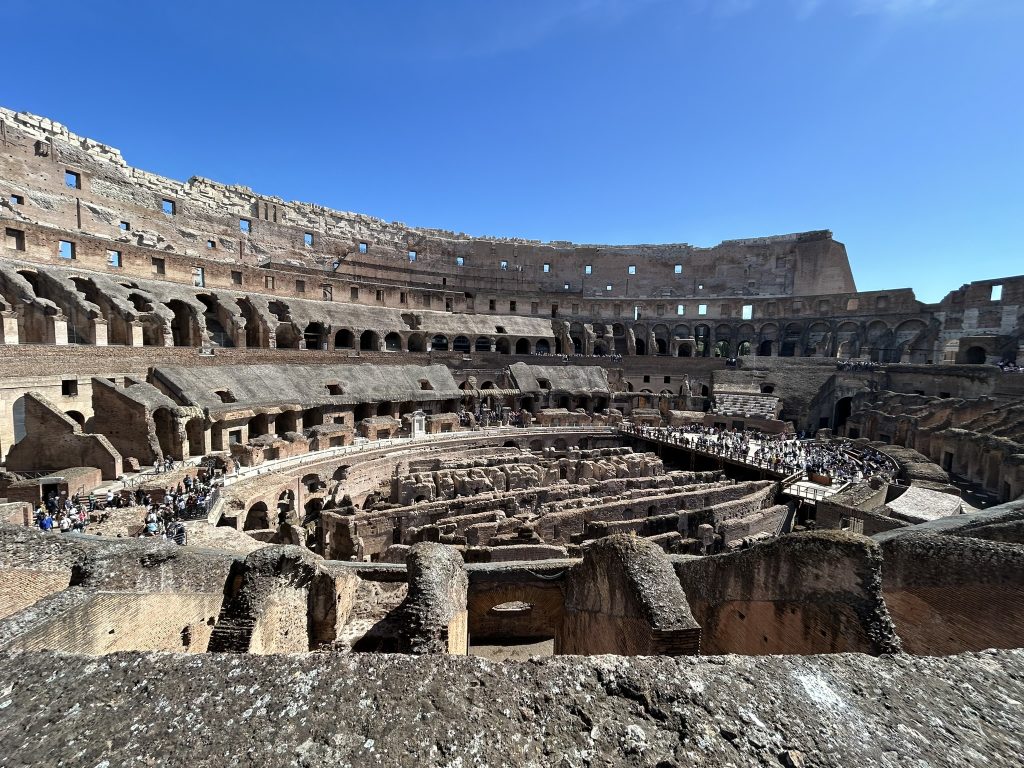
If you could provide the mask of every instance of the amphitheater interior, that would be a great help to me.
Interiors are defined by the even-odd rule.
[[[117,150],[40,116],[0,109],[0,350],[0,728],[9,765],[511,765],[1018,766],[1024,749],[1024,373],[1024,275],[983,279],[953,289],[935,305],[917,301],[912,288],[858,292],[845,248],[828,230],[726,241],[718,245],[589,245],[469,236],[293,202],[196,176],[183,183],[131,167]]]

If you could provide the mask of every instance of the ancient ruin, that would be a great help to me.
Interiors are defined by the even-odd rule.
[[[14,764],[122,765],[177,751],[182,764],[521,765],[1021,765],[1024,649],[1024,275],[983,279],[955,289],[935,305],[918,301],[911,288],[858,293],[844,246],[826,231],[736,240],[705,249],[684,244],[610,246],[473,237],[285,200],[194,176],[184,183],[131,167],[118,151],[40,116],[0,109],[0,351],[0,735]]]

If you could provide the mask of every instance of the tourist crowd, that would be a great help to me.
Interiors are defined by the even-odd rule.
[[[1024,373],[1024,367],[1012,361],[1006,360],[998,362],[998,366],[1003,372],[1012,373]]]
[[[841,361],[837,361],[836,366],[837,370],[846,371],[859,371],[880,369],[882,366],[880,363],[866,360],[845,360]]]
[[[174,540],[181,544],[185,544],[185,528],[181,521],[206,516],[211,498],[212,484],[206,480],[186,475],[180,482],[165,489],[161,502],[155,502],[152,494],[140,489],[116,491],[109,490],[97,499],[87,500],[75,495],[69,497],[66,492],[51,491],[35,511],[35,523],[43,531],[85,532],[90,521],[106,522],[110,509],[137,506],[145,507],[144,523],[140,537],[161,537]],[[158,470],[170,471],[174,463],[158,462]]]
[[[693,448],[699,451],[759,466],[784,474],[791,474],[801,471],[829,477],[834,482],[858,481],[877,476],[891,482],[894,478],[894,466],[888,458],[871,448],[852,450],[840,444],[806,440],[804,433],[769,435],[750,430],[731,430],[697,424],[680,427],[653,427],[625,422],[622,428],[643,436]]]
[[[194,478],[187,474],[177,485],[168,487],[159,503],[155,503],[149,493],[144,496],[143,503],[146,508],[145,525],[142,535],[147,537],[162,536],[183,543],[185,529],[181,521],[195,519],[205,516],[208,512],[212,491],[212,484],[203,478]]]

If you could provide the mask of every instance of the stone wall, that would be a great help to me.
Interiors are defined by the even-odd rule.
[[[27,393],[24,399],[25,437],[8,451],[6,467],[12,471],[58,470],[74,466],[92,466],[100,469],[104,479],[114,479],[122,474],[122,457],[104,436],[96,434],[83,434],[81,426],[66,415],[39,393]]]
[[[1024,546],[1011,532],[1018,526],[1019,507],[1007,505],[982,512],[959,516],[877,535],[884,555],[883,584],[884,596],[906,651],[919,654],[945,654],[995,647],[1018,647],[1024,634]],[[998,526],[1009,541],[990,540],[973,536],[974,525],[983,533],[989,526]]]
[[[701,630],[691,613],[685,596],[666,556],[658,546],[642,539],[628,536],[612,536],[595,542],[585,550],[583,562],[572,569],[565,584],[565,617],[556,641],[556,652],[567,654],[675,655],[699,653]]]
[[[857,652],[874,654],[898,652],[900,645],[881,594],[882,558],[881,548],[868,538],[837,532],[797,533],[738,552],[696,559],[676,558],[673,564],[702,632],[702,649],[707,654],[731,653],[752,654],[794,653],[799,654]]]

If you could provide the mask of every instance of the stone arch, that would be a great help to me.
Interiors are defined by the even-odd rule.
[[[202,338],[199,328],[197,314],[195,308],[178,298],[165,303],[173,314],[171,326],[173,346],[180,347],[196,347],[201,346]]]
[[[417,333],[408,335],[407,348],[409,352],[425,352],[425,340],[423,334]]]
[[[835,334],[836,338],[836,354],[838,358],[847,359],[854,358],[859,355],[859,342],[861,331],[860,327],[856,322],[847,321],[841,323],[837,326]]]
[[[517,340],[515,347],[515,353],[518,355],[525,355],[530,354],[530,340],[525,338],[521,338]]]
[[[926,338],[928,327],[922,320],[914,318],[904,321],[897,326],[894,331],[894,360],[916,363],[927,363],[930,352]]]
[[[498,353],[507,355],[511,353],[511,343],[509,339],[505,337],[497,338],[496,345],[496,350]]]
[[[231,315],[214,294],[199,294],[195,297],[201,302],[204,308],[202,320],[206,330],[207,337],[210,343],[218,347],[227,348],[235,346],[234,339],[231,333],[234,323]]]
[[[431,340],[431,347],[433,351],[448,351],[449,347],[449,339],[443,334],[435,334]]]
[[[711,330],[709,325],[701,323],[694,327],[695,349],[695,356],[702,357],[709,357],[711,354]]]
[[[471,351],[470,339],[464,335],[457,335],[452,341],[452,351],[466,353]]]
[[[253,348],[264,348],[269,346],[269,337],[266,324],[260,316],[252,301],[247,298],[237,298],[236,303],[240,310],[244,321],[246,346]]]
[[[327,337],[327,332],[322,322],[312,322],[304,328],[303,337],[306,349],[311,350],[320,350],[326,347]]]
[[[832,341],[832,337],[831,328],[828,323],[821,321],[816,321],[810,325],[807,331],[807,337],[804,352],[804,356],[830,356]]]
[[[872,362],[889,362],[893,353],[892,332],[888,324],[881,320],[876,320],[869,322],[865,330],[866,348]]]
[[[353,331],[347,328],[342,328],[335,333],[334,340],[334,345],[336,349],[351,349],[355,347],[355,337]]]
[[[365,351],[380,351],[380,336],[376,331],[370,330],[364,330],[360,336],[359,345],[360,350]]]
[[[782,336],[782,340],[779,349],[779,357],[788,357],[799,356],[802,351],[802,346],[801,342],[803,334],[803,327],[802,323],[792,322],[786,325]]]
[[[664,355],[669,353],[669,347],[671,340],[671,335],[667,325],[660,323],[653,327],[652,332],[654,337],[656,348],[656,354]]]
[[[971,364],[973,365],[982,364],[986,363],[987,353],[984,347],[975,345],[968,348],[963,354],[963,362],[966,364]]]
[[[384,347],[386,351],[402,351],[402,340],[400,335],[396,332],[390,332],[385,336],[384,343]]]
[[[546,339],[538,339],[535,345],[535,352],[538,354],[550,354],[550,342]]]
[[[493,343],[492,339],[486,336],[480,336],[475,340],[474,349],[477,352],[489,352]]]
[[[243,526],[243,530],[247,531],[254,530],[262,530],[270,528],[269,512],[266,503],[259,501],[250,506],[245,515]]]
[[[153,420],[160,453],[163,457],[181,458],[181,450],[176,418],[174,413],[167,407],[156,408],[153,414]]]

